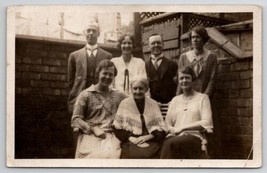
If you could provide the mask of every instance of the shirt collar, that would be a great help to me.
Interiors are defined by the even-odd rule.
[[[93,45],[89,45],[87,42],[86,47],[87,49],[91,51],[93,51],[97,49],[98,47],[98,45],[97,44]]]
[[[93,84],[86,90],[92,92],[96,92],[101,93],[99,92],[101,91],[97,90],[96,85]],[[109,92],[111,92],[117,89],[113,89],[109,87]]]
[[[159,56],[155,57],[155,55],[151,54],[151,58],[154,62],[155,61],[158,59],[162,59],[163,58],[163,54],[162,52]]]
[[[194,52],[194,50],[189,51],[186,53],[187,55],[188,60],[191,62],[195,61],[194,60],[198,61],[199,59],[203,58],[204,61],[206,61],[208,56],[210,53],[211,52],[205,49],[204,50],[203,54],[197,56]]]

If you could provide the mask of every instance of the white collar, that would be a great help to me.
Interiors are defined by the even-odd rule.
[[[155,57],[155,55],[151,54],[151,56],[150,56],[153,61],[155,61],[160,58],[163,58],[163,54],[162,52],[159,56]],[[159,61],[160,61],[160,60],[159,59]]]
[[[94,50],[93,51],[97,49],[98,47],[98,45],[97,44],[93,45],[89,45],[87,42],[86,47],[86,48],[90,50],[90,51]]]
[[[203,54],[199,55],[197,55],[193,52],[195,51],[193,50],[186,52],[187,57],[190,62],[193,62],[194,60],[198,60],[197,61],[202,58],[203,58],[204,61],[206,61],[210,53],[210,51],[205,49],[204,48]]]

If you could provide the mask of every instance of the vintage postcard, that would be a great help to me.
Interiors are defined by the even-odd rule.
[[[260,6],[251,5],[134,5],[78,5],[8,6],[7,11],[7,69],[6,162],[8,167],[71,167],[160,168],[257,168],[262,166],[262,10]]]

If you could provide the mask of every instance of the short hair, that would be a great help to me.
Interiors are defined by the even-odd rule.
[[[149,35],[148,40],[149,42],[149,38],[153,36],[160,36],[163,43],[163,38],[162,34],[156,33],[152,33],[154,34]]]
[[[103,68],[115,67],[114,68],[114,78],[117,74],[117,69],[114,63],[111,61],[107,59],[103,60],[99,63],[99,64],[96,70],[96,74],[98,77],[100,73]]]
[[[95,26],[98,30],[99,33],[100,31],[100,27],[98,23],[98,22],[92,20],[91,19],[87,25],[86,24],[83,31],[85,32],[90,26]]]
[[[121,45],[124,39],[128,36],[129,36],[131,41],[132,41],[133,47],[135,46],[135,39],[134,35],[130,33],[125,33],[127,34],[124,34],[121,36],[120,37],[118,40],[118,44],[117,45],[118,49],[121,49]]]
[[[146,76],[144,75],[138,75],[134,76],[130,84],[130,85],[132,89],[132,85],[136,82],[138,82],[142,83],[147,90],[149,89],[149,83]]]
[[[190,31],[189,36],[190,42],[192,38],[191,39],[192,35],[192,33],[193,31],[196,32],[203,40],[205,44],[209,39],[209,36],[205,27],[203,26],[197,26],[195,27]]]
[[[193,69],[191,68],[193,67],[187,66],[183,67],[182,68],[178,70],[178,81],[179,79],[179,72],[185,74],[191,75],[192,79],[192,81],[196,80],[196,78],[197,78]]]

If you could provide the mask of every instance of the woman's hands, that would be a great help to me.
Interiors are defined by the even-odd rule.
[[[96,126],[94,127],[91,128],[91,129],[94,135],[97,137],[104,139],[106,138],[106,133],[100,128]]]
[[[147,147],[150,145],[147,143],[146,142],[154,138],[154,135],[150,134],[148,135],[146,135],[138,137],[132,137],[132,135],[129,139],[130,142],[139,146],[140,147]]]

